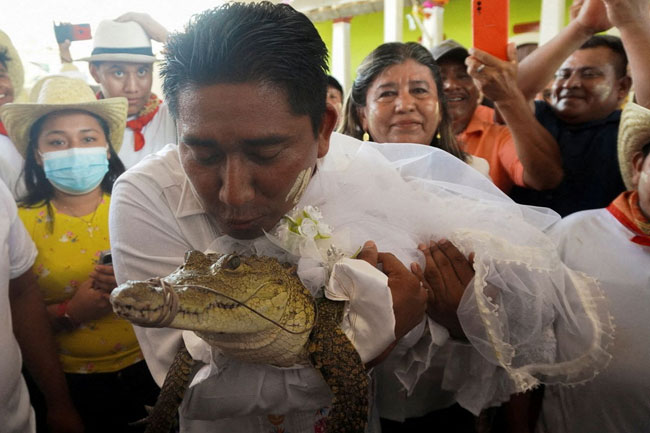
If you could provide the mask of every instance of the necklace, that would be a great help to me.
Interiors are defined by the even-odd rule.
[[[57,210],[61,211],[65,210],[67,212],[60,212],[70,217],[75,218],[85,223],[87,229],[90,236],[92,237],[94,229],[93,223],[98,210],[104,198],[102,193],[99,197],[99,199],[94,207],[94,210],[90,216],[86,215],[85,216],[75,215],[75,209],[65,205],[60,205],[56,206]]]

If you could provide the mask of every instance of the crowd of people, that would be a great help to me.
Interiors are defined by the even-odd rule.
[[[348,302],[341,326],[367,367],[370,402],[366,432],[642,432],[650,423],[650,331],[643,318],[650,302],[650,0],[574,0],[569,24],[554,38],[519,60],[512,44],[506,61],[448,39],[430,51],[416,42],[381,44],[364,58],[348,93],[327,71],[327,48],[310,20],[287,4],[231,3],[196,15],[182,32],[170,34],[148,14],[130,12],[98,24],[87,61],[93,84],[67,73],[43,77],[27,92],[20,57],[8,35],[0,31],[0,308],[5,325],[0,333],[0,432],[144,432],[145,406],[153,406],[177,349],[184,345],[201,365],[176,414],[180,432],[325,432],[332,394],[318,371],[308,365],[283,368],[228,357],[190,331],[135,326],[113,313],[109,295],[122,282],[166,276],[182,264],[187,250],[274,257],[295,265],[297,275],[314,298],[327,297]],[[309,214],[311,222],[328,226],[328,236],[297,230],[303,249],[282,241],[283,224],[296,212]],[[164,95],[152,94],[153,64],[160,60]],[[65,70],[74,69],[67,42],[60,44]],[[153,55],[151,40],[165,43],[162,60]],[[599,34],[615,26],[621,37]]]

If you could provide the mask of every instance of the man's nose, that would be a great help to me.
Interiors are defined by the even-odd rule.
[[[127,74],[125,78],[124,89],[125,92],[130,93],[134,93],[138,91],[137,78],[134,74]]]
[[[576,87],[580,86],[581,82],[580,76],[578,72],[574,71],[565,79],[563,83],[563,87],[567,87],[569,88]]]
[[[449,90],[456,89],[459,87],[458,83],[455,79],[448,77],[447,77],[442,80],[443,82],[443,90]]]
[[[255,194],[252,177],[244,161],[239,156],[227,157],[221,178],[221,185],[219,191],[219,200],[225,204],[234,207],[242,206],[250,201],[254,198]]]

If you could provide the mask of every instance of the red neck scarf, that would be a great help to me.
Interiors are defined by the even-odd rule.
[[[134,151],[139,151],[144,147],[145,143],[144,135],[142,134],[142,130],[153,118],[157,113],[162,102],[154,93],[151,93],[149,99],[143,108],[138,114],[138,116],[134,119],[127,121],[126,126],[134,132]],[[104,97],[102,93],[98,91],[97,96],[98,99],[103,99]]]
[[[8,136],[7,130],[5,128],[2,122],[0,122],[0,134],[7,136]]]
[[[631,241],[644,246],[650,246],[650,222],[641,211],[639,204],[638,191],[626,191],[618,196],[606,209],[623,225],[635,234],[630,240]]]

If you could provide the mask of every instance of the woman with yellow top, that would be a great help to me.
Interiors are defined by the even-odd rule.
[[[108,210],[113,182],[125,169],[117,155],[122,140],[128,104],[125,98],[96,99],[91,89],[83,81],[62,77],[52,77],[43,83],[36,103],[6,104],[0,111],[0,116],[12,140],[25,160],[24,176],[27,193],[20,200],[19,215],[40,252],[33,267],[44,295],[51,323],[57,338],[60,356],[73,399],[88,432],[121,432],[142,430],[127,425],[145,416],[144,404],[154,404],[158,390],[147,369],[131,325],[113,314],[108,295],[116,286],[112,265],[99,263],[110,248],[108,229]]]

